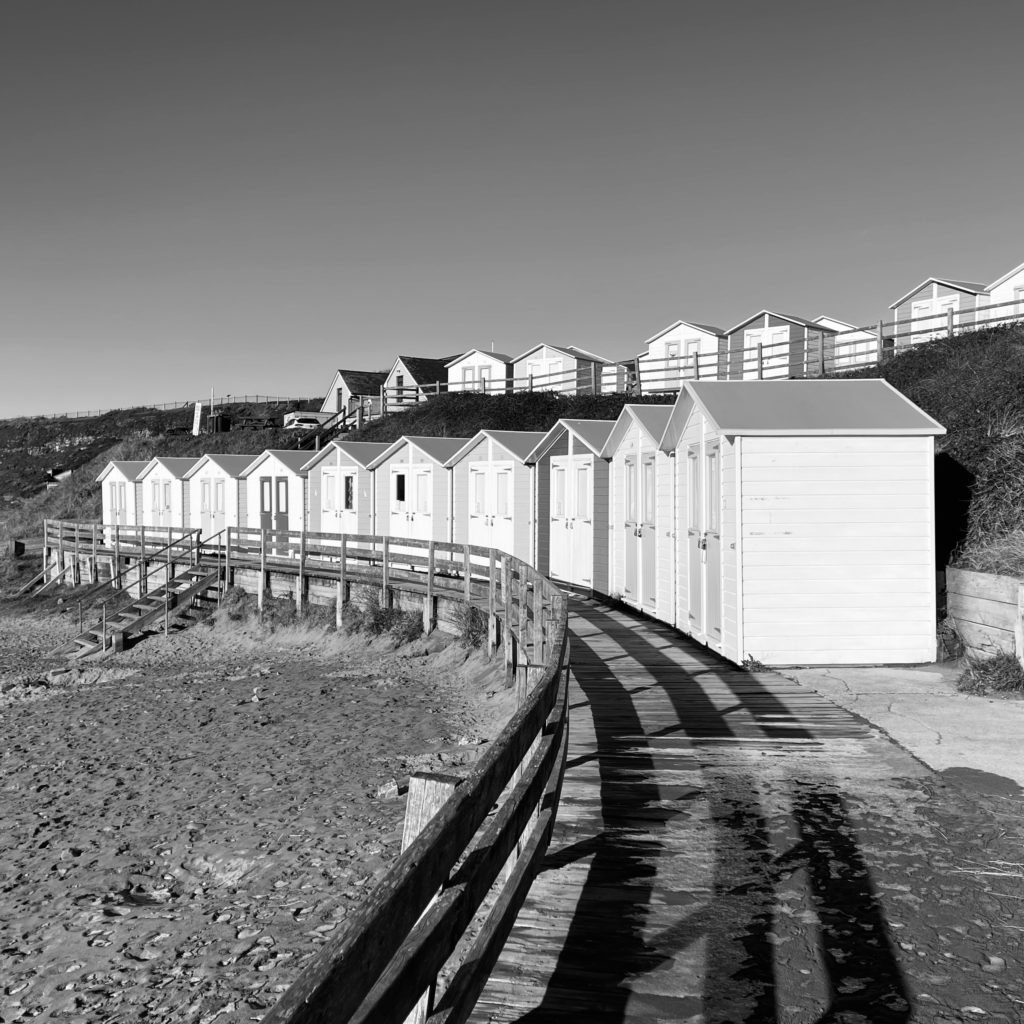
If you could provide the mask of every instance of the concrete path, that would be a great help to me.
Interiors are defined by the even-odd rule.
[[[589,602],[574,601],[572,715],[568,763],[558,823],[548,856],[474,1014],[475,1021],[661,1021],[726,1024],[996,1020],[1024,1020],[1024,972],[1020,969],[1024,875],[1019,804],[965,798],[865,721],[809,689],[771,672],[747,674],[656,622]]]

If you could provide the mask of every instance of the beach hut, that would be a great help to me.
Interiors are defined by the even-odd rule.
[[[988,305],[990,301],[988,286],[982,283],[949,278],[930,277],[892,303],[889,308],[893,311],[895,345],[899,349],[947,335],[949,314],[952,313],[954,329],[973,324],[975,307]]]
[[[826,315],[815,317],[812,322],[837,332],[833,340],[833,350],[834,354],[833,367],[838,370],[867,366],[878,362],[878,332],[865,328],[860,328]]]
[[[560,419],[543,437],[526,459],[535,465],[537,519],[535,565],[540,572],[555,581],[576,589],[603,594],[609,593],[609,464],[600,454],[615,424],[613,420]]]
[[[399,438],[367,466],[374,474],[375,505],[377,512],[375,532],[398,538],[410,538],[441,541],[451,541],[451,502],[450,473],[444,465],[470,439],[414,436]]]
[[[245,494],[240,500],[246,508],[245,522],[239,524],[252,528],[280,531],[302,531],[305,527],[305,480],[302,471],[310,456],[308,451],[286,450],[267,450],[254,458],[241,473]]]
[[[235,528],[246,523],[246,488],[241,475],[252,462],[255,456],[233,454],[204,454],[184,476],[189,488],[188,528],[201,530],[203,540],[208,540],[230,527]]]
[[[346,421],[356,422],[360,419],[368,420],[376,418],[380,415],[381,405],[381,389],[387,378],[387,371],[367,371],[338,369],[332,380],[320,409],[322,413],[336,414],[344,413]]]
[[[108,463],[96,480],[101,484],[102,509],[102,521],[105,525],[116,526],[135,526],[141,524],[143,515],[141,488],[136,480],[149,463],[143,460],[116,460]]]
[[[139,526],[162,528],[171,527],[183,529],[189,520],[189,488],[184,476],[199,462],[198,457],[155,457],[149,461],[136,478],[141,492],[142,517]]]
[[[448,379],[447,364],[458,356],[446,356],[439,358],[429,358],[413,356],[398,356],[387,375],[381,392],[383,413],[402,412],[411,405],[425,401],[429,395],[436,395],[447,389]]]
[[[1024,262],[999,277],[985,287],[988,295],[985,303],[1001,307],[984,311],[978,313],[978,319],[996,320],[1002,322],[1024,319]]]
[[[644,342],[644,349],[636,358],[638,378],[641,392],[647,394],[663,391],[678,391],[682,379],[706,377],[715,378],[719,376],[719,357],[725,342],[724,332],[720,328],[705,324],[678,320]]]
[[[628,604],[666,621],[671,621],[674,592],[671,579],[671,558],[664,560],[665,534],[672,530],[672,459],[658,447],[672,411],[672,405],[630,405],[624,406],[602,449],[602,457],[610,460],[611,492],[609,531],[610,591]]]
[[[372,534],[377,532],[373,473],[369,468],[370,464],[388,448],[387,443],[332,441],[303,465],[302,472],[306,475],[308,500],[307,527],[312,532],[356,534]]]
[[[733,380],[819,376],[834,369],[834,340],[837,330],[824,324],[793,315],[762,310],[725,332],[725,339],[722,344],[723,358],[720,375]]]
[[[946,431],[884,380],[797,381],[766,382],[687,382],[678,397],[661,441],[662,454],[675,454],[675,625],[738,664],[751,657],[767,664],[856,664],[929,662],[935,659],[934,438]]]
[[[481,391],[493,394],[505,393],[510,389],[512,376],[512,357],[498,352],[473,349],[456,357],[447,363],[448,380],[447,391]]]
[[[494,548],[534,565],[535,526],[535,471],[526,458],[544,436],[544,432],[482,430],[445,463],[451,473],[452,499],[452,541],[458,543]]]
[[[610,365],[610,361],[598,355],[571,345],[538,344],[513,359],[513,383],[515,391],[546,390],[570,394],[595,394],[600,392],[604,367]]]

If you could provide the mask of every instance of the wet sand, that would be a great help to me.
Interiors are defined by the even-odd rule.
[[[268,636],[251,624],[204,625],[147,639],[123,655],[66,670],[67,662],[44,656],[78,625],[71,615],[37,617],[9,609],[0,612],[0,725],[6,738],[0,760],[0,906],[0,1020],[232,1022],[258,1020],[381,876],[399,851],[405,798],[379,799],[377,789],[418,769],[465,770],[511,714],[510,693],[500,687],[500,664],[435,637],[396,649],[391,642],[286,627]]]

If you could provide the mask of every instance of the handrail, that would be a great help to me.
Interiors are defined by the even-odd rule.
[[[447,962],[456,968],[444,991],[435,995],[432,1020],[463,1020],[478,995],[547,848],[559,798],[567,739],[568,705],[568,633],[566,596],[528,564],[490,549],[479,549],[494,566],[500,556],[501,602],[492,609],[502,623],[506,648],[529,654],[514,670],[519,680],[520,707],[477,764],[359,908],[264,1017],[265,1024],[310,1024],[314,1022],[403,1021],[433,984]],[[466,928],[482,908],[486,918],[476,935],[466,936]],[[404,583],[393,578],[390,589],[401,590]],[[505,868],[521,850],[510,872]],[[382,546],[385,537],[370,537]],[[490,813],[505,792],[496,813]]]

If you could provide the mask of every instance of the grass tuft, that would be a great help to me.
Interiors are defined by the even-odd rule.
[[[979,695],[991,693],[1024,693],[1024,670],[1013,654],[1001,653],[991,658],[985,659],[968,658],[967,666],[957,682],[957,689],[961,692]]]

